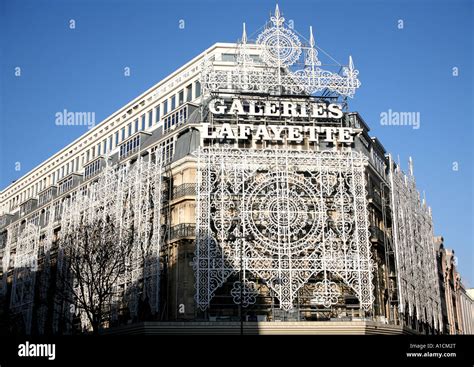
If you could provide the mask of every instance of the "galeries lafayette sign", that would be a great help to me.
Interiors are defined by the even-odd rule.
[[[340,105],[332,103],[328,104],[309,101],[272,101],[250,100],[242,100],[234,97],[231,104],[226,104],[223,99],[214,99],[210,101],[208,106],[211,113],[217,115],[224,115],[257,116],[280,117],[300,117],[323,118],[328,118],[339,119],[343,117],[343,113]]]
[[[253,124],[241,123],[236,124],[226,123],[203,123],[201,129],[202,139],[246,140],[250,139],[264,141],[282,142],[283,141],[301,143],[306,137],[309,142],[317,142],[321,140],[327,142],[336,142],[350,145],[360,130],[347,127],[301,125],[302,121],[293,121],[292,118],[304,118],[321,119],[339,119],[344,116],[340,105],[320,103],[309,101],[277,101],[243,100],[235,98],[231,103],[227,103],[222,99],[212,99],[209,104],[209,111],[214,115],[226,115],[282,117],[292,125]]]

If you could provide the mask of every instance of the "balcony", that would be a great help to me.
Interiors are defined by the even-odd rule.
[[[56,197],[57,193],[57,186],[53,185],[48,187],[38,194],[38,202],[39,206],[41,206],[47,203]]]
[[[192,113],[196,110],[197,106],[191,103],[186,103],[177,109],[169,113],[163,117],[163,133],[167,133],[169,131],[173,130],[182,125],[186,124],[187,120]]]
[[[58,194],[61,195],[69,191],[80,184],[82,181],[82,174],[72,173],[71,174],[65,177],[65,178],[58,182],[59,189]]]
[[[121,160],[131,156],[138,152],[143,144],[144,140],[152,134],[142,131],[138,131],[133,134],[127,139],[123,141],[120,145],[119,152],[119,159]]]
[[[169,241],[178,240],[178,239],[187,238],[194,238],[195,236],[195,231],[196,227],[194,223],[182,223],[171,227],[169,232],[167,235]]]
[[[96,175],[102,171],[103,167],[105,167],[105,160],[104,156],[99,156],[94,160],[84,166],[84,177],[86,180]]]
[[[38,200],[34,198],[31,198],[20,204],[20,217],[22,217],[30,213],[37,208],[38,204]]]
[[[5,227],[15,220],[14,215],[10,214],[4,214],[0,216],[0,229]]]
[[[196,184],[194,183],[184,183],[184,184],[174,187],[173,190],[172,198],[175,199],[185,196],[195,196],[196,194]]]

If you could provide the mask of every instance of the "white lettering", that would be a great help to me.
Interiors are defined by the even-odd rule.
[[[239,132],[238,139],[241,140],[245,140],[247,139],[249,134],[251,133],[252,125],[248,124],[242,124],[240,125],[239,126]]]
[[[271,125],[269,126],[271,130],[274,135],[273,141],[281,141],[283,140],[282,135],[281,137],[283,131],[285,130],[285,126],[281,127],[273,125]]]
[[[258,125],[256,130],[254,138],[257,139],[268,140],[272,140],[268,132],[267,126],[263,125]]]
[[[48,357],[49,360],[55,360],[55,344],[38,344],[30,343],[27,341],[23,344],[19,344],[18,349],[18,357]]]
[[[297,105],[292,102],[282,102],[283,110],[282,116],[289,117],[294,116],[298,116],[297,107]]]
[[[339,128],[338,135],[338,139],[340,143],[352,143],[353,141],[353,137],[351,134],[351,130],[348,128]]]
[[[305,100],[286,100],[281,102],[277,101],[261,100],[248,100],[237,98],[233,98],[230,106],[223,98],[215,98],[209,102],[209,109],[212,114],[222,114],[277,117],[275,116],[288,117],[308,117],[309,114],[313,119],[324,118],[339,119],[343,117],[343,113],[340,105],[334,103],[328,104]]]
[[[336,104],[330,104],[328,105],[329,117],[332,118],[339,119],[343,117],[343,113],[340,106]]]
[[[210,101],[209,105],[209,109],[212,114],[224,114],[226,109],[226,107],[223,100],[221,99],[214,99]],[[221,104],[217,107],[216,108],[216,103],[217,103]]]
[[[295,141],[300,142],[304,139],[303,138],[301,134],[302,127],[300,126],[289,126],[288,129],[288,141]]]
[[[235,139],[234,133],[229,123],[224,123],[221,128],[220,133],[219,131],[218,138],[221,139]]]
[[[201,129],[201,134],[203,139],[208,139],[215,138],[215,134],[213,132],[211,135],[210,130],[210,123],[203,123]]]
[[[239,99],[234,99],[228,113],[230,114],[234,114],[243,115],[245,114],[242,103]]]
[[[265,116],[278,116],[279,114],[279,107],[276,103],[267,101],[266,103],[265,101],[265,113],[264,111]]]

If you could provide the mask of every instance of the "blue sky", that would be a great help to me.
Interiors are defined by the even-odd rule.
[[[92,0],[88,1],[0,0],[0,189],[5,187],[85,132],[86,126],[56,126],[55,115],[57,111],[94,111],[97,123],[215,42],[235,42],[241,35],[241,23],[246,21],[249,37],[264,24],[275,7],[275,1],[198,1]],[[307,36],[309,25],[313,26],[316,43],[342,64],[352,54],[362,84],[349,108],[360,113],[389,152],[400,157],[404,170],[409,156],[413,157],[418,189],[426,191],[427,200],[433,210],[435,233],[444,236],[446,246],[455,249],[463,279],[470,287],[474,287],[473,252],[473,119],[473,2],[468,0],[422,1],[285,1],[278,2],[286,20],[293,20],[296,30]],[[389,111],[420,112],[421,124],[419,130],[408,126],[380,126],[380,113]],[[130,67],[131,77],[124,77],[124,67]],[[21,162],[21,171],[15,171],[15,162]],[[459,75],[453,77],[453,67],[458,67]],[[75,30],[68,27],[72,18],[75,22]],[[16,67],[21,67],[21,76],[15,76]],[[184,19],[184,30],[179,27],[179,21]],[[403,30],[398,28],[400,18],[404,24]],[[453,170],[453,162],[457,162],[459,170]]]

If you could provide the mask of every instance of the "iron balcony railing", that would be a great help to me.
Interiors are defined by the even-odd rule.
[[[166,190],[163,192],[162,199],[163,202],[170,200],[176,199],[181,197],[190,195],[191,196],[195,196],[196,194],[196,190],[195,183],[186,183],[172,188],[172,195],[170,199],[169,194],[169,190]]]
[[[172,198],[178,198],[184,196],[191,195],[195,195],[196,193],[195,184],[193,183],[187,183],[180,185],[173,188],[173,193]]]
[[[171,227],[168,234],[168,240],[172,240],[190,237],[194,237],[195,235],[195,231],[196,227],[195,224],[189,223],[183,223]]]

